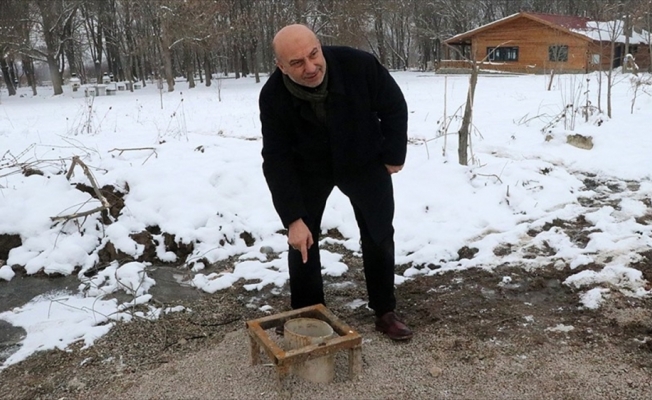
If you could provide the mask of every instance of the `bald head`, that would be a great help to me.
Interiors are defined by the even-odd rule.
[[[283,56],[284,51],[289,47],[303,41],[312,41],[318,43],[320,43],[314,32],[306,26],[301,24],[293,24],[284,27],[277,32],[272,43],[275,54],[276,57]]]
[[[313,31],[305,25],[297,24],[293,24],[280,29],[275,36],[272,44],[276,58],[276,63],[280,70],[298,84],[309,87],[315,87],[322,83],[325,75],[326,67],[326,63],[322,53],[321,45],[317,37]]]

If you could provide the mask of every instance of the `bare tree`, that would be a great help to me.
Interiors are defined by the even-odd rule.
[[[30,3],[22,0],[0,0],[0,26],[0,66],[4,80],[10,95],[16,95],[15,84],[19,84],[20,78],[14,61],[20,59],[23,72],[35,96],[36,92],[36,79],[31,55],[30,33],[33,28],[33,21],[30,14]]]
[[[68,41],[72,40],[71,33],[66,27],[75,17],[80,4],[78,1],[64,0],[36,0],[35,2],[40,14],[40,30],[47,48],[43,51],[39,50],[35,48],[31,50],[43,57],[48,65],[55,96],[63,93],[63,82],[62,75],[64,64],[62,55]]]
[[[615,83],[614,80],[615,77],[614,68],[621,63],[624,54],[617,54],[617,49],[620,53],[622,51],[618,46],[621,36],[625,34],[623,21],[616,18],[620,13],[622,9],[622,3],[619,2],[614,4],[603,4],[595,10],[596,14],[596,21],[592,23],[593,27],[597,33],[600,50],[600,55],[602,58],[606,49],[609,56],[609,64],[606,70],[607,88],[607,114],[610,119],[612,116],[612,89]],[[601,93],[601,84],[600,82],[599,93]]]
[[[0,71],[10,96],[16,95],[16,89],[10,72],[9,63],[12,62],[9,55],[17,49],[19,40],[15,32],[16,28],[20,22],[20,18],[18,12],[18,6],[15,1],[7,0],[3,0],[2,5],[2,13],[0,13]]]
[[[237,77],[253,74],[258,82],[260,73],[272,71],[275,67],[269,44],[277,30],[288,23],[303,23],[313,28],[325,45],[348,45],[372,52],[385,66],[395,69],[428,68],[441,58],[441,42],[445,39],[523,10],[535,12],[604,17],[607,9],[615,10],[610,19],[619,19],[624,10],[632,10],[630,27],[638,27],[652,20],[652,5],[648,0],[184,0],[0,0],[0,65],[5,83],[10,88],[21,67],[28,81],[36,88],[33,61],[48,63],[55,93],[61,93],[63,67],[87,80],[83,56],[87,56],[93,64],[89,75],[101,80],[103,71],[110,71],[117,79],[131,81],[141,80],[144,86],[150,77],[167,82],[167,91],[175,90],[175,77],[184,74],[190,87],[196,85],[195,76],[210,86],[213,72],[235,73]],[[5,29],[18,19],[20,30]],[[468,50],[464,57],[472,58]]]

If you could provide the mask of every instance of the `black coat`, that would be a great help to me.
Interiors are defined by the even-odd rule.
[[[274,205],[285,227],[292,222],[306,216],[300,186],[305,179],[320,178],[332,179],[335,185],[345,182],[349,184],[362,171],[378,164],[403,165],[405,161],[407,140],[407,107],[402,92],[387,70],[371,54],[350,48],[324,46],[322,50],[325,58],[328,77],[327,124],[321,124],[317,119],[309,103],[292,96],[283,83],[282,72],[278,69],[271,75],[261,90],[259,102],[263,141],[263,171],[272,195]]]

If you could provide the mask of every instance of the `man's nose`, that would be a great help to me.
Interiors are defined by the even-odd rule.
[[[315,72],[317,68],[316,64],[308,60],[305,64],[305,70],[307,73],[311,73]]]

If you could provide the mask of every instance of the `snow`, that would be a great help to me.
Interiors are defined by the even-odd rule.
[[[158,308],[149,291],[156,283],[148,274],[149,264],[140,262],[100,264],[99,252],[110,242],[117,250],[138,258],[146,250],[130,236],[158,226],[156,256],[163,262],[181,262],[192,277],[187,283],[212,294],[241,281],[252,294],[263,288],[287,284],[287,243],[262,174],[260,128],[256,99],[262,85],[245,78],[223,80],[220,102],[216,87],[162,93],[153,86],[108,97],[85,98],[82,90],[53,97],[46,87],[35,97],[22,90],[19,96],[0,98],[0,234],[19,234],[23,245],[12,250],[0,272],[0,287],[15,277],[14,268],[30,274],[78,274],[81,283],[74,293],[45,293],[20,307],[0,313],[0,318],[28,332],[19,349],[2,366],[19,362],[36,351],[66,347],[81,340],[87,346],[111,329],[113,321],[160,317],[161,313],[191,310]],[[565,283],[581,293],[577,307],[597,308],[610,291],[618,290],[630,296],[650,296],[641,272],[630,266],[638,260],[636,254],[652,248],[652,227],[636,221],[651,214],[648,204],[652,195],[652,144],[646,128],[652,116],[652,98],[641,94],[631,115],[632,89],[627,79],[615,79],[613,120],[600,113],[576,118],[573,129],[564,129],[563,121],[544,129],[564,108],[573,91],[584,94],[588,77],[591,104],[597,104],[597,76],[558,75],[551,91],[547,91],[548,76],[480,76],[477,88],[471,165],[462,167],[457,161],[458,114],[452,121],[446,137],[437,133],[444,116],[444,93],[446,89],[448,117],[465,102],[468,76],[440,76],[432,73],[398,72],[393,74],[404,91],[410,111],[408,160],[404,170],[394,177],[396,204],[395,229],[397,263],[409,266],[396,283],[426,275],[477,267],[490,269],[505,262],[528,269],[550,264],[573,271]],[[79,156],[92,172],[100,187],[111,185],[124,194],[125,206],[117,222],[104,226],[98,212],[66,223],[50,219],[98,208],[99,202],[73,185],[91,185],[80,167],[75,167],[70,183],[66,178],[72,156]],[[360,255],[355,219],[348,200],[336,189],[327,204],[322,229],[337,229],[345,238],[323,241],[342,245]],[[584,217],[591,229],[585,248],[579,245],[561,228],[542,229],[557,220],[569,221]],[[325,275],[341,276],[349,269],[339,254],[321,249]],[[181,260],[164,246],[163,232],[172,235],[178,244],[193,244],[192,254]],[[593,137],[593,150],[578,149],[565,143],[570,133]],[[465,246],[478,250],[472,258],[458,260],[458,250]],[[17,163],[41,170],[43,175],[24,176]],[[128,293],[130,300],[122,303],[105,298],[114,292]],[[552,254],[524,257],[528,248],[544,248]],[[214,270],[209,264],[234,259],[229,268]],[[493,250],[508,244],[514,251],[498,257]],[[364,299],[350,299],[352,309],[364,305]],[[511,277],[497,277],[496,284],[509,284]],[[249,247],[245,233],[256,241]]]
[[[586,308],[591,309],[598,309],[605,298],[609,292],[609,289],[602,288],[596,287],[582,294],[580,301]]]
[[[611,21],[588,21],[585,29],[574,29],[573,31],[588,37],[593,40],[607,42],[612,41],[618,43],[626,43],[626,36],[624,30],[626,23],[622,20],[613,20]],[[632,45],[648,45],[651,38],[650,32],[643,30],[639,32],[633,30],[628,42]]]
[[[92,345],[94,341],[105,334],[111,329],[110,316],[116,310],[116,301],[105,301],[94,298],[64,293],[49,293],[44,295],[38,296],[23,306],[1,314],[1,318],[13,325],[23,327],[27,333],[20,349],[6,360],[5,366],[21,361],[34,352],[53,349],[57,348],[63,350],[72,342],[83,341],[85,347]]]
[[[573,326],[559,324],[554,327],[552,327],[546,328],[546,331],[555,332],[567,333],[575,329]]]

